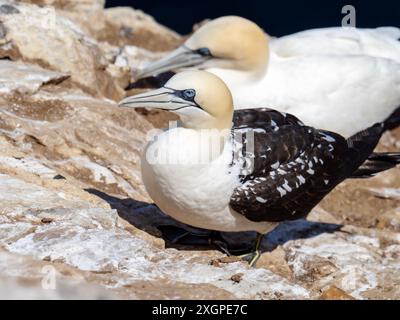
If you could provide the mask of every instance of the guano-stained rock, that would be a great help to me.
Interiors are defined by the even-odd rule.
[[[115,101],[125,94],[124,89],[134,77],[134,69],[162,55],[182,41],[182,37],[155,22],[152,18],[137,10],[124,8],[105,9],[103,0],[33,0],[20,2],[0,0],[0,58],[0,62],[0,298],[69,299],[378,299],[400,299],[400,168],[394,169],[367,180],[349,180],[341,184],[312,211],[308,219],[283,223],[265,237],[262,243],[263,254],[253,270],[236,257],[229,257],[208,244],[209,232],[184,225],[166,216],[152,203],[141,181],[140,154],[152,131],[165,125],[171,118],[160,112],[154,113],[118,108]],[[222,238],[233,248],[248,247],[254,239],[254,233],[223,233]],[[399,151],[400,128],[384,134],[377,151]]]

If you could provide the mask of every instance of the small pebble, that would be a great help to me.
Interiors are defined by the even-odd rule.
[[[243,273],[238,273],[233,275],[232,275],[230,279],[234,282],[237,283],[239,283],[242,279],[244,275]]]

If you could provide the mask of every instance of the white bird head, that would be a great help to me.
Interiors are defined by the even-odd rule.
[[[216,76],[208,72],[202,71],[186,71],[175,75],[161,88],[126,98],[118,104],[122,107],[142,107],[160,109],[176,113],[180,117],[183,127],[191,129],[214,129],[223,130],[230,129],[232,124],[233,110],[233,103],[232,96],[228,88],[222,80]]]
[[[193,67],[200,69],[215,68],[220,68],[259,73],[265,72],[268,62],[269,51],[268,44],[268,36],[254,23],[244,18],[236,16],[226,16],[210,21],[201,27],[181,46],[166,56],[157,61],[150,63],[138,72],[137,78],[142,78],[173,70],[177,70],[182,68]]]

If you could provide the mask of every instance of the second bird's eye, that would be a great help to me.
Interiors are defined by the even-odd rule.
[[[197,92],[193,89],[187,89],[183,91],[183,95],[184,99],[191,100],[195,97],[196,93]]]
[[[198,53],[203,56],[211,56],[211,52],[210,51],[207,47],[202,47],[204,48],[200,48],[196,50],[197,52]]]

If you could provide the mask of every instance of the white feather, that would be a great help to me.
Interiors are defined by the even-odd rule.
[[[271,51],[269,65],[265,75],[257,79],[252,74],[241,71],[213,68],[207,69],[224,80],[232,92],[236,109],[247,108],[268,107],[293,114],[302,120],[305,124],[339,133],[347,137],[376,123],[385,120],[400,104],[400,42],[396,39],[400,38],[400,29],[388,27],[373,29],[331,28],[310,30],[271,40]]]
[[[265,233],[271,230],[277,223],[255,222],[249,220],[229,207],[229,203],[234,189],[239,185],[239,169],[231,168],[232,150],[230,139],[226,143],[223,151],[220,155],[205,162],[204,151],[209,149],[209,142],[198,131],[182,128],[177,128],[167,131],[158,136],[156,140],[148,144],[142,160],[142,177],[148,193],[161,210],[177,220],[190,225],[213,230],[228,231],[257,231]],[[160,161],[153,156],[160,155],[168,154],[168,161]]]
[[[398,39],[400,39],[400,29],[393,27],[384,27],[373,29],[361,29],[353,28],[334,27],[330,28],[326,28],[307,30],[279,38],[275,38],[271,39],[270,46],[272,52],[281,57],[288,57],[310,55],[333,55],[349,55],[347,54],[370,56],[391,59],[400,62],[400,45]]]

